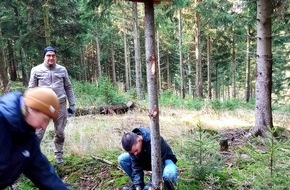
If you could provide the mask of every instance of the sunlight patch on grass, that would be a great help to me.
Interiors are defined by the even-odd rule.
[[[130,131],[139,126],[149,127],[149,117],[147,111],[131,111],[122,115],[91,115],[69,118],[65,132],[66,136],[64,150],[64,155],[68,154],[85,155],[98,155],[108,150],[116,151],[121,153],[123,151],[120,142],[123,133]],[[233,128],[243,128],[253,126],[255,122],[254,111],[245,110],[225,111],[217,111],[209,109],[204,109],[197,111],[193,110],[164,108],[163,106],[160,110],[159,123],[160,133],[166,140],[170,141],[176,139],[182,138],[183,135],[189,133],[198,126],[207,129],[219,130]],[[53,159],[53,149],[54,145],[53,140],[53,123],[50,124],[41,145],[43,151],[49,158]],[[274,113],[273,119],[275,124],[290,129],[290,117],[288,113]],[[119,155],[115,155],[116,159]]]
[[[242,111],[230,111],[218,112],[211,110],[192,111],[188,110],[176,109],[170,110],[166,110],[162,112],[163,114],[160,115],[160,122],[162,127],[162,124],[177,126],[179,127],[174,127],[180,130],[180,126],[181,127],[189,129],[196,127],[201,124],[203,128],[214,129],[218,130],[232,128],[237,128],[246,127],[250,126],[254,124],[254,120],[252,115],[248,115],[252,113],[246,113]]]

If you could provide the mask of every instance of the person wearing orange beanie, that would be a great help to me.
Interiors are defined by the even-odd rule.
[[[56,173],[53,167],[41,151],[39,140],[35,133],[35,129],[46,129],[50,120],[58,117],[59,101],[57,96],[54,91],[49,88],[38,87],[26,91],[24,94],[20,92],[11,92],[0,97],[0,189],[6,188],[7,186],[11,185],[23,174],[33,182],[39,189],[54,190],[65,190],[69,189],[63,182]]]

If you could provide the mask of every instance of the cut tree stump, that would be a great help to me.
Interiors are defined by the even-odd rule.
[[[219,145],[220,143],[220,151],[228,151],[228,145],[229,147],[228,142],[228,138],[221,138],[220,141]]]

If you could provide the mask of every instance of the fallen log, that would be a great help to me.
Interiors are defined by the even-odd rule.
[[[106,115],[113,114],[123,114],[129,111],[130,110],[134,109],[136,106],[136,104],[134,102],[130,101],[126,104],[112,105],[106,105],[98,107],[80,108],[76,108],[76,111],[74,115],[75,116],[91,115],[102,114]]]

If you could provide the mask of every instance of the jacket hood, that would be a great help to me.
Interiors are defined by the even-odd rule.
[[[143,138],[143,140],[148,141],[150,141],[150,130],[147,128],[142,127],[138,128],[135,128],[132,132],[142,136]]]
[[[23,95],[22,93],[18,92],[13,92],[3,95],[0,99],[0,114],[4,117],[6,121],[10,126],[10,130],[16,132],[24,132],[28,130],[29,131],[33,131],[33,128],[28,125],[25,120],[23,114],[21,110],[21,104],[24,104]]]

